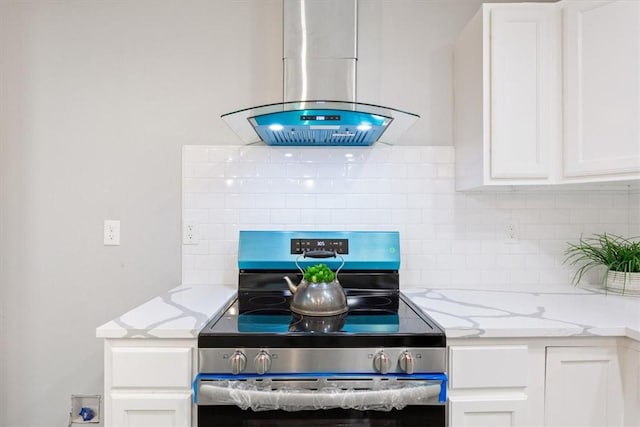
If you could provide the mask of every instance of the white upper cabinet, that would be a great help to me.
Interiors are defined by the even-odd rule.
[[[490,59],[485,64],[489,78],[488,82],[490,123],[489,130],[490,145],[491,179],[522,179],[547,180],[551,173],[551,154],[559,135],[559,100],[558,96],[559,82],[558,54],[557,11],[553,8],[528,5],[524,8],[514,7],[495,7],[490,12],[490,32],[489,49]]]
[[[640,1],[619,0],[615,1],[571,1],[563,4],[564,40],[564,74],[565,136],[564,176],[568,178],[583,177],[597,177],[605,180],[612,179],[638,178],[640,171]]]
[[[465,28],[456,43],[454,57],[454,124],[455,128],[457,189],[461,190],[493,185],[544,184],[553,179],[554,161],[558,157],[554,151],[560,142],[560,56],[559,11],[553,4],[486,4]]]
[[[454,138],[456,149],[456,190],[464,190],[509,185],[533,185],[640,180],[640,0],[566,0],[556,3],[521,3],[485,4],[463,30],[456,42],[454,56]]]

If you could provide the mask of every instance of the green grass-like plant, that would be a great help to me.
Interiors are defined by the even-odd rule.
[[[603,278],[603,285],[606,284],[606,279],[608,271],[614,271],[628,273],[636,273],[640,272],[640,241],[635,238],[624,238],[619,236],[603,233],[605,234],[595,234],[590,237],[584,238],[581,236],[578,244],[569,243],[569,247],[565,252],[566,257],[564,263],[571,265],[580,265],[573,279],[574,284],[578,284],[586,272],[595,267],[605,266],[607,270]]]

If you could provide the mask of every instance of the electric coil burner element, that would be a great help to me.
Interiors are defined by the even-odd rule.
[[[239,277],[237,298],[209,322],[198,335],[199,373],[194,381],[195,399],[198,406],[198,425],[276,425],[320,425],[365,425],[445,426],[446,379],[445,337],[441,328],[399,291],[400,246],[398,232],[330,232],[240,231],[238,258]],[[340,283],[346,295],[348,311],[334,316],[306,316],[290,311],[292,295],[282,277],[287,274],[294,281],[302,279],[295,260],[302,252],[334,250],[344,261],[340,274]],[[341,260],[323,259],[333,271],[339,267]],[[310,418],[328,418],[330,424],[314,424]],[[304,259],[302,267],[319,261]]]

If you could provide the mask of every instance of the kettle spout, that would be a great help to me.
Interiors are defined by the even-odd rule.
[[[297,285],[296,287],[288,276],[284,276],[285,281],[287,282],[288,286],[292,293],[294,295],[297,290]]]

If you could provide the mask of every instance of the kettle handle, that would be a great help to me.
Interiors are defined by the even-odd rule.
[[[303,258],[309,257],[310,258],[336,258],[337,254],[338,253],[334,250],[312,250],[308,251],[304,251],[302,254]]]

